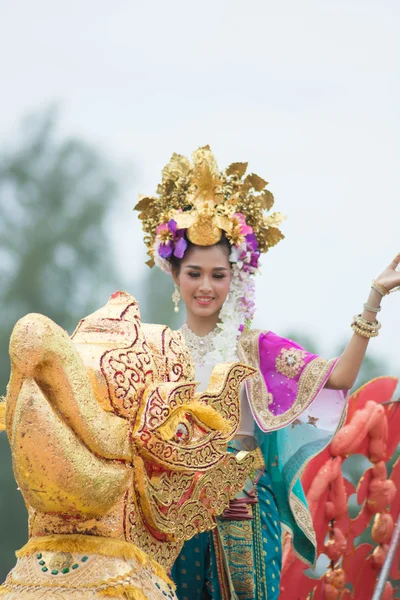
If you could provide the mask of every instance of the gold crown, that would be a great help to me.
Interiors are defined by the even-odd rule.
[[[231,243],[236,246],[241,242],[240,221],[235,215],[240,214],[244,216],[246,225],[251,227],[256,237],[260,252],[265,252],[284,238],[278,226],[284,218],[281,213],[265,214],[272,208],[274,201],[273,194],[265,188],[269,183],[254,173],[246,175],[247,163],[233,163],[223,172],[219,171],[215,158],[209,146],[205,146],[192,153],[192,164],[188,158],[174,153],[170,161],[162,170],[162,182],[157,186],[157,196],[141,196],[135,208],[139,213],[145,235],[144,239],[151,259],[146,263],[152,267],[154,263],[154,247],[156,236],[156,227],[172,219],[176,221],[178,229],[185,229],[187,238],[194,244],[205,246],[216,244],[224,232]]]

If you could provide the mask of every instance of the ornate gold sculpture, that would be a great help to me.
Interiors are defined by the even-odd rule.
[[[154,245],[156,238],[156,230],[159,225],[173,219],[180,230],[186,230],[187,237],[192,243],[203,246],[213,245],[221,239],[222,232],[226,233],[228,239],[234,246],[238,246],[242,240],[240,215],[244,215],[247,225],[252,228],[257,240],[260,252],[265,252],[284,237],[278,228],[283,219],[281,213],[274,213],[268,216],[264,214],[271,209],[274,203],[274,197],[266,187],[268,183],[258,175],[250,174],[246,176],[247,163],[233,163],[223,172],[219,171],[215,158],[208,145],[194,152],[192,156],[193,164],[185,157],[175,153],[162,171],[162,181],[157,190],[157,196],[143,196],[135,207],[140,213],[139,218],[141,219],[150,258],[147,264],[153,266]],[[159,232],[161,241],[171,233],[166,230]]]
[[[42,315],[27,315],[16,324],[10,343],[12,369],[7,394],[6,426],[12,452],[14,472],[29,512],[29,542],[17,554],[19,560],[0,590],[0,595],[8,600],[129,598],[133,600],[175,597],[167,574],[185,539],[214,526],[213,516],[220,514],[244,484],[249,472],[259,466],[259,455],[248,452],[240,461],[226,452],[227,444],[237,430],[239,419],[238,390],[241,382],[253,373],[253,369],[239,363],[215,367],[208,391],[196,394],[191,359],[179,333],[162,326],[141,324],[137,302],[126,293],[116,292],[104,307],[81,321],[71,339],[60,327]]]

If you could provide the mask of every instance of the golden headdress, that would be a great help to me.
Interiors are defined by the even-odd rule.
[[[224,231],[229,242],[234,246],[238,246],[244,241],[244,232],[251,229],[257,241],[259,252],[263,253],[276,244],[284,237],[278,227],[284,218],[280,213],[266,214],[274,205],[274,197],[266,187],[268,183],[257,175],[249,173],[246,177],[247,163],[233,163],[223,172],[219,171],[215,158],[209,146],[205,146],[195,151],[192,156],[192,162],[182,155],[174,154],[162,172],[162,180],[157,189],[157,196],[142,196],[134,209],[139,211],[150,259],[147,263],[151,268],[154,264],[154,247],[158,235],[163,243],[176,233],[167,229],[167,224],[174,220],[174,228],[180,232],[184,231],[188,240],[194,244],[206,246],[216,244]]]

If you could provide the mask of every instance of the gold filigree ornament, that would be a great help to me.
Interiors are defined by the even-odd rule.
[[[172,219],[176,222],[177,228],[186,230],[186,235],[189,241],[196,245],[207,246],[218,243],[224,231],[231,245],[238,246],[244,239],[241,230],[241,221],[237,215],[243,215],[247,226],[251,227],[257,239],[259,252],[263,253],[278,243],[284,237],[278,227],[284,218],[281,213],[265,214],[272,209],[274,202],[273,194],[267,188],[268,182],[253,173],[246,176],[247,163],[233,163],[224,171],[219,171],[214,155],[208,145],[195,151],[192,155],[192,162],[182,155],[174,154],[162,172],[162,181],[158,187],[156,196],[142,196],[135,207],[141,220],[150,259],[147,263],[150,267],[154,266],[154,250],[157,234],[156,229],[160,224],[167,223]],[[166,243],[172,233],[165,229],[159,232],[160,243]]]
[[[17,554],[19,560],[0,590],[0,597],[10,600],[56,599],[63,600],[119,597],[134,600],[173,598],[172,584],[167,575],[185,539],[215,526],[215,519],[242,488],[247,477],[257,467],[259,458],[251,451],[238,458],[227,452],[227,444],[237,431],[240,417],[238,392],[243,381],[256,371],[242,363],[220,364],[214,369],[208,390],[197,394],[192,360],[180,334],[160,325],[141,325],[137,302],[127,293],[117,292],[106,305],[80,322],[72,337],[43,315],[31,314],[19,320],[9,341],[12,370],[5,403],[0,403],[0,425],[5,423],[12,453],[14,473],[29,513],[29,541]]]
[[[304,360],[306,356],[306,352],[302,350],[294,348],[283,348],[277,357],[275,363],[276,371],[284,375],[289,378],[295,378],[300,372],[300,371],[304,365]]]

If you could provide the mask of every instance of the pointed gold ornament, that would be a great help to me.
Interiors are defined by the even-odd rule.
[[[236,214],[243,215],[247,226],[251,227],[256,237],[260,252],[265,252],[280,241],[284,236],[277,227],[284,218],[280,213],[266,214],[274,204],[273,194],[266,189],[267,181],[255,174],[246,175],[247,163],[233,163],[223,172],[219,171],[215,158],[209,146],[205,146],[192,153],[192,162],[184,156],[173,154],[171,159],[162,172],[162,181],[157,190],[157,196],[149,197],[141,197],[135,208],[140,214],[149,256],[153,260],[156,229],[160,224],[175,220],[178,229],[185,229],[187,239],[194,244],[201,246],[208,246],[218,243],[224,232],[231,245],[239,245],[241,241]],[[153,266],[152,260],[146,264]]]

